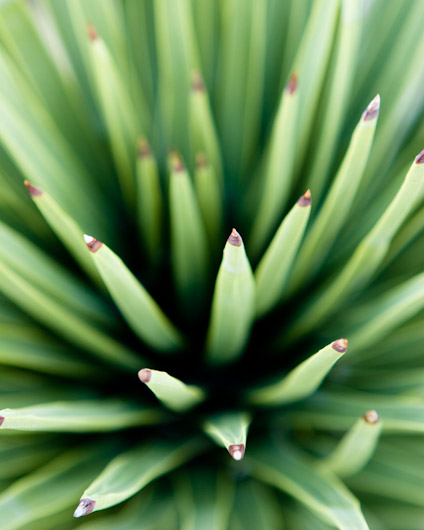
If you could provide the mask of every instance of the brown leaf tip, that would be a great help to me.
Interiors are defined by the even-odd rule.
[[[201,73],[198,71],[194,71],[192,75],[192,78],[191,87],[194,92],[203,92],[205,91],[205,87],[203,79]]]
[[[97,252],[100,249],[103,244],[102,242],[86,234],[84,234],[84,240],[86,244],[88,249],[93,253]]]
[[[81,499],[73,515],[76,518],[87,515],[93,512],[96,502],[89,499]]]
[[[292,94],[295,92],[296,92],[298,84],[298,74],[295,70],[291,75],[289,81],[286,86],[288,93]]]
[[[152,375],[152,373],[150,369],[143,369],[138,372],[138,376],[141,382],[146,383],[146,384],[150,382]]]
[[[95,29],[93,25],[89,22],[87,24],[87,33],[89,38],[91,42],[93,42],[98,38],[98,34]]]
[[[195,162],[196,168],[204,168],[208,166],[208,161],[207,157],[205,153],[198,153],[196,156]]]
[[[375,424],[379,422],[380,421],[380,417],[377,411],[375,410],[370,410],[364,414],[363,418],[367,423],[371,424]]]
[[[239,461],[243,459],[245,452],[245,445],[243,444],[233,444],[228,447],[228,450],[230,454],[234,460]]]
[[[348,340],[343,338],[337,340],[332,343],[332,348],[336,351],[341,353],[345,353],[347,351],[348,345]]]
[[[420,164],[424,163],[424,149],[416,156],[415,160],[416,164]]]
[[[171,151],[169,157],[170,155],[170,164],[173,172],[179,173],[184,171],[185,167],[180,155],[175,151]]]
[[[365,121],[369,121],[378,117],[380,108],[380,96],[378,93],[376,96],[370,103],[366,109],[363,114],[363,120]]]
[[[4,421],[4,417],[0,416],[0,427],[2,425]]]
[[[242,239],[240,235],[236,230],[237,229],[233,228],[231,233],[227,240],[230,245],[240,247],[242,244]]]
[[[297,202],[299,206],[304,207],[310,206],[311,202],[311,193],[309,189],[305,192],[305,194],[300,197]]]
[[[34,186],[30,184],[28,180],[25,180],[24,183],[26,187],[28,192],[31,197],[40,196],[44,193],[43,192],[41,189]]]
[[[149,143],[145,137],[143,137],[138,140],[138,156],[141,158],[147,158],[151,156],[152,154]]]

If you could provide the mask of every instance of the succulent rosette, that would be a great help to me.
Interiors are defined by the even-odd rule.
[[[423,0],[154,0],[7,0],[0,3],[0,504],[2,530],[94,529],[143,530],[418,530],[424,528],[424,345],[424,131]]]

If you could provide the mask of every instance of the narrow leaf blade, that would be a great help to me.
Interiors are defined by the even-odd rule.
[[[193,385],[189,385],[163,371],[153,370],[145,368],[139,371],[138,375],[141,382],[145,384],[165,406],[177,412],[182,412],[191,408],[197,405],[205,399],[206,394],[200,387]]]
[[[252,391],[248,394],[249,401],[257,405],[270,406],[276,406],[306,398],[317,390],[321,383],[338,359],[347,351],[348,341],[345,339],[338,339],[325,347],[301,363],[290,372],[281,380],[273,384],[267,385]]]

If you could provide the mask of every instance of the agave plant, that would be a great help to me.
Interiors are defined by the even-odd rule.
[[[423,1],[419,0],[262,0],[40,0],[29,2],[1,1],[0,12],[0,204],[0,409],[0,509],[3,529],[314,530],[329,529],[420,530],[424,521],[423,305],[424,135]]]

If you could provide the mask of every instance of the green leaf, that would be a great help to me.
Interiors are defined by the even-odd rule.
[[[201,449],[201,445],[198,440],[193,439],[187,442],[173,443],[161,441],[146,443],[140,445],[114,458],[84,492],[73,517],[80,517],[95,511],[102,510],[115,505],[131,497],[151,482],[162,475],[166,474],[183,464],[198,454]]]
[[[295,506],[291,507],[287,507],[284,512],[287,519],[289,528],[298,528],[304,530],[333,530],[334,526],[326,523],[318,518],[311,512],[300,504],[296,504]]]
[[[220,186],[223,182],[222,165],[220,147],[215,124],[213,120],[212,112],[206,88],[203,82],[200,72],[195,71],[192,75],[192,82],[190,94],[189,105],[191,148],[192,153],[196,154],[200,152],[205,153],[213,169],[213,173],[216,177]]]
[[[290,330],[288,339],[292,340],[304,334],[315,327],[322,321],[334,313],[347,298],[367,284],[375,273],[386,255],[393,237],[416,204],[416,198],[422,191],[424,187],[424,165],[419,154],[411,166],[400,189],[377,223],[363,239],[341,271],[321,288],[318,293],[313,299]]]
[[[188,160],[189,152],[189,100],[191,73],[194,69],[202,70],[194,27],[192,4],[189,0],[182,0],[178,2],[171,0],[165,0],[154,4],[154,20],[156,52],[157,52],[158,92],[160,115],[162,122],[164,141],[167,148],[171,145],[176,146]]]
[[[100,358],[118,365],[127,370],[133,370],[142,362],[141,358],[107,335],[75,314],[58,301],[47,295],[22,277],[18,275],[3,263],[0,262],[0,290],[11,300],[37,320],[57,332],[71,342],[86,349]]]
[[[241,236],[234,228],[225,245],[223,257],[216,280],[206,345],[208,360],[212,363],[227,363],[233,361],[240,356],[249,336],[251,327],[253,322],[254,312],[255,282],[248,258],[247,258]]]
[[[93,290],[89,290],[83,283],[62,267],[54,260],[28,239],[4,224],[0,222],[0,259],[17,274],[21,276],[40,289],[47,295],[61,304],[64,308],[68,308],[91,321],[112,326],[114,321],[112,313],[105,303],[97,296]]]
[[[134,170],[135,166],[135,148],[137,139],[141,132],[141,125],[136,118],[135,109],[116,64],[106,44],[93,27],[89,24],[88,33],[91,44],[89,48],[90,58],[97,100],[108,134],[114,160],[117,168],[122,194],[128,205],[134,206],[135,190]]]
[[[153,299],[122,261],[109,247],[91,236],[85,235],[84,237],[87,247],[98,270],[107,288],[116,304],[131,327],[140,338],[152,347],[162,350],[175,350],[181,346],[181,338],[178,332],[167,318]]]
[[[103,234],[102,227],[106,221],[102,211],[101,195],[94,185],[81,160],[75,155],[59,129],[16,67],[2,50],[0,56],[0,81],[2,88],[0,100],[0,136],[6,150],[26,178],[52,195],[71,217],[84,227],[91,227]]]
[[[8,516],[2,522],[3,530],[17,530],[28,524],[48,516],[52,516],[73,505],[80,489],[81,484],[99,471],[105,460],[105,447],[97,443],[95,447],[91,446],[74,449],[54,459],[47,464],[14,483],[0,495],[0,510]]]
[[[195,315],[204,298],[209,278],[209,261],[207,242],[207,236],[194,188],[187,172],[180,158],[176,153],[172,153],[170,159],[171,171],[169,185],[170,228],[171,234],[171,253],[173,270],[176,289],[185,312],[191,315]]]
[[[358,420],[355,423],[343,437],[332,452],[323,462],[323,467],[329,468],[336,474],[341,477],[346,477],[356,474],[364,468],[372,457],[374,453],[378,443],[382,429],[382,423],[377,412],[374,409],[366,413]]]
[[[422,454],[418,455],[408,450],[408,447],[397,446],[387,443],[381,442],[380,446],[371,462],[361,473],[349,479],[348,484],[352,487],[359,491],[405,502],[409,504],[424,507],[424,473],[422,463]]]
[[[215,470],[197,469],[189,471],[191,473],[180,473],[176,479],[176,498],[177,506],[180,511],[180,530],[227,530],[234,497],[234,482],[222,472],[216,472]]]
[[[206,230],[209,236],[211,244],[213,250],[220,248],[223,216],[223,203],[221,186],[218,181],[217,174],[204,153],[198,153],[196,157],[196,165],[194,175],[194,179],[195,187]]]
[[[251,422],[250,414],[245,413],[236,412],[232,413],[223,413],[208,418],[202,425],[203,429],[218,445],[226,448],[229,452],[233,459],[237,461],[243,459],[246,446],[247,433]]]
[[[293,178],[296,134],[298,115],[298,105],[299,95],[297,87],[297,74],[293,74],[289,82],[283,91],[269,142],[269,150],[265,164],[265,172],[263,178],[263,189],[256,216],[252,226],[252,230],[248,242],[249,253],[256,256],[260,253],[280,219],[290,192]]]
[[[387,290],[383,295],[368,303],[366,307],[362,308],[363,323],[356,326],[354,330],[349,334],[352,351],[357,352],[367,350],[371,350],[374,345],[387,336],[395,329],[412,318],[424,308],[424,274],[420,274],[397,286],[393,289]]]
[[[262,443],[262,444],[249,449],[248,463],[250,462],[252,475],[262,481],[275,487],[292,496],[311,510],[322,520],[335,526],[341,530],[367,530],[368,526],[360,510],[359,502],[339,480],[332,473],[319,470],[308,458],[287,445],[276,446],[270,443]]]
[[[232,514],[232,530],[256,530],[260,529],[273,530],[284,530],[286,527],[284,523],[283,514],[278,501],[271,489],[252,479],[245,479],[237,484],[236,492],[235,507]],[[286,511],[286,506],[284,506],[284,515]]]
[[[33,201],[49,225],[74,258],[93,280],[100,282],[100,278],[92,261],[87,254],[86,249],[81,237],[83,231],[78,225],[58,204],[49,194],[25,181],[27,189]]]
[[[303,242],[293,270],[293,275],[290,281],[290,291],[294,290],[303,284],[310,278],[314,276],[325,261],[327,255],[347,218],[366,166],[373,141],[377,123],[380,101],[380,97],[376,96],[367,107],[354,131],[347,151],[321,208]]]
[[[272,241],[258,265],[255,271],[256,289],[256,312],[257,316],[262,316],[273,308],[281,300],[287,280],[292,269],[293,263],[303,237],[309,217],[311,208],[310,190],[307,191],[297,202],[281,223]]]
[[[153,264],[158,259],[162,235],[162,196],[156,160],[151,150],[146,138],[140,138],[138,148],[138,155],[136,165],[137,210],[137,215],[140,233],[147,252],[150,259]]]
[[[248,393],[248,398],[251,403],[263,406],[277,406],[299,400],[304,399],[316,391],[333,366],[337,361],[347,350],[348,343],[346,339],[338,339],[325,347],[301,363],[290,372],[281,380],[253,390]]]
[[[321,391],[315,394],[313,399],[304,404],[301,409],[294,411],[294,420],[297,427],[308,429],[312,426],[319,429],[341,430],[350,428],[352,424],[365,410],[376,409],[384,420],[384,432],[415,433],[424,433],[424,411],[421,398],[406,396],[387,395],[368,392],[356,392],[346,388],[342,391]]]
[[[317,205],[321,199],[334,155],[340,138],[342,134],[342,127],[354,85],[353,81],[356,73],[364,21],[364,7],[354,0],[341,1],[340,17],[335,44],[332,51],[334,55],[327,79],[327,85],[324,90],[326,100],[320,103],[320,109],[319,120],[322,125],[320,132],[314,135],[315,151],[311,163],[311,171],[308,181],[308,185],[313,191]],[[365,151],[365,161],[369,155]]]
[[[108,513],[84,524],[77,526],[82,530],[149,530],[172,529],[176,516],[175,509],[164,494],[169,492],[158,491],[154,491],[152,496],[152,486],[144,488],[143,494],[136,497],[130,501],[120,510],[118,514],[112,515]]]
[[[98,432],[119,430],[133,426],[154,424],[162,420],[164,414],[154,409],[144,408],[137,403],[137,406],[118,400],[103,400],[76,401],[47,403],[27,407],[20,409],[6,409],[0,410],[0,418],[2,418],[1,429],[33,431],[71,432]]]
[[[0,443],[0,457],[2,464],[0,468],[0,480],[15,478],[31,472],[45,464],[62,451],[63,443],[55,436],[39,436],[36,438],[32,436],[3,436]]]
[[[296,165],[302,164],[309,155],[306,151],[308,144],[307,139],[310,134],[319,98],[327,70],[327,64],[330,56],[340,5],[339,0],[320,0],[313,3],[311,10],[298,47],[296,55],[290,70],[298,72],[299,78],[299,121],[297,129],[296,154]]]
[[[197,405],[205,399],[206,395],[202,389],[194,385],[188,385],[176,378],[171,376],[166,372],[155,370],[145,369],[140,370],[138,374],[141,382],[145,383],[146,385],[165,406],[177,412],[183,412]]]
[[[1,337],[0,346],[0,364],[22,368],[39,372],[73,378],[95,377],[97,370],[91,365],[81,359],[75,357],[71,351],[58,342],[57,343],[47,336],[39,332],[39,330],[30,328],[26,330],[19,326],[8,326],[0,324],[0,333]]]

